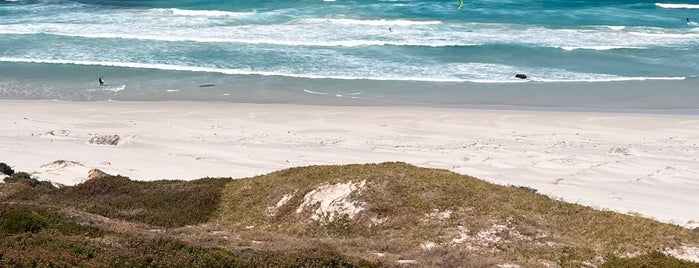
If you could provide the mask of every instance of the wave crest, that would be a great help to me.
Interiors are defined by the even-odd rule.
[[[443,23],[440,21],[424,21],[402,20],[387,20],[383,19],[377,20],[367,20],[349,19],[327,18],[309,18],[299,20],[299,22],[316,24],[321,23],[327,23],[343,25],[355,25],[378,26],[402,26],[425,25],[437,25]]]
[[[469,70],[460,74],[472,74],[467,77],[459,77],[449,73],[442,74],[438,73],[426,74],[422,76],[409,75],[405,76],[398,74],[393,76],[349,75],[316,74],[310,73],[292,73],[280,71],[255,71],[247,69],[231,69],[210,67],[175,65],[171,64],[147,63],[103,61],[66,60],[53,59],[18,58],[0,57],[0,62],[31,63],[100,66],[171,71],[202,72],[235,75],[246,75],[277,76],[297,78],[321,79],[356,80],[392,81],[450,82],[497,83],[546,82],[604,82],[627,81],[662,80],[685,80],[687,77],[628,77],[604,74],[582,73],[572,73],[560,70],[550,69],[531,70],[530,80],[517,79],[512,75],[517,67],[493,64],[481,64],[477,63],[453,66],[444,66],[444,70],[454,69]],[[323,92],[310,92],[306,93],[317,94]],[[489,75],[490,71],[494,76]]]
[[[671,9],[699,9],[699,4],[684,4],[664,3],[655,3],[655,5],[662,8]]]
[[[256,15],[254,12],[233,12],[229,11],[209,10],[190,10],[174,8],[168,9],[163,9],[175,15],[184,16],[194,16],[217,17],[236,17]]]
[[[357,80],[399,81],[414,81],[437,82],[463,82],[467,80],[453,78],[431,78],[395,77],[365,77],[324,75],[312,74],[302,74],[268,71],[255,71],[244,69],[230,69],[210,67],[191,66],[151,63],[123,62],[105,61],[62,60],[54,59],[13,58],[0,57],[0,62],[31,63],[58,64],[116,67],[126,68],[149,69],[172,71],[204,72],[209,73],[217,73],[233,75],[250,75],[273,76],[279,76],[299,78],[320,79]]]

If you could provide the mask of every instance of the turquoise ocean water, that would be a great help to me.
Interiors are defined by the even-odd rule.
[[[50,99],[80,101],[109,100],[201,100],[264,103],[300,103],[338,105],[453,105],[645,109],[699,109],[699,1],[665,2],[633,0],[598,1],[530,0],[465,0],[462,8],[458,9],[458,1],[396,0],[207,1],[195,0],[0,0],[0,99]],[[96,79],[101,76],[107,84],[99,87]],[[527,74],[527,80],[515,78],[518,73]]]

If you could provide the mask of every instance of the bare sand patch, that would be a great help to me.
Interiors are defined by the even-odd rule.
[[[691,228],[699,227],[699,180],[699,115],[683,115],[525,111],[414,107],[331,107],[275,104],[269,105],[204,102],[87,102],[3,101],[0,110],[0,160],[9,164],[16,170],[36,173],[42,179],[65,185],[80,183],[90,169],[97,168],[109,174],[128,176],[136,180],[180,179],[187,180],[209,177],[248,177],[296,166],[400,161],[424,167],[440,168],[474,176],[497,184],[525,186],[555,198],[625,213],[631,212]],[[120,136],[116,146],[96,146],[87,142],[96,135]],[[83,165],[50,170],[41,166],[59,159],[77,162]]]

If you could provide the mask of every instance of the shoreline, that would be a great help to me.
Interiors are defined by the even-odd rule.
[[[506,104],[423,104],[419,103],[389,104],[368,104],[334,103],[325,105],[316,103],[292,103],[270,102],[241,102],[221,100],[123,100],[116,99],[100,100],[73,100],[51,99],[0,99],[0,104],[4,102],[37,102],[60,103],[154,103],[210,103],[234,105],[285,105],[298,106],[321,107],[354,107],[358,108],[365,107],[402,107],[407,109],[413,108],[471,110],[500,111],[510,111],[514,112],[519,111],[569,113],[596,113],[629,114],[664,115],[699,115],[699,108],[633,108],[623,107],[619,108],[605,107],[551,106],[508,105]]]
[[[465,106],[568,107],[572,109],[675,110],[699,110],[699,78],[691,76],[681,80],[578,81],[544,82],[534,80],[507,82],[447,82],[372,80],[348,80],[328,78],[302,78],[268,75],[229,75],[225,74],[128,68],[67,65],[17,64],[0,63],[0,71],[7,76],[7,81],[0,84],[0,99],[9,100],[116,101],[217,101],[235,103],[280,103],[340,106]],[[105,86],[99,86],[98,79],[101,75],[105,81]]]
[[[552,197],[598,208],[637,214],[692,228],[699,226],[699,208],[692,205],[698,203],[699,175],[699,118],[698,114],[628,113],[577,111],[554,111],[449,107],[401,106],[325,106],[290,104],[248,104],[212,101],[116,101],[82,102],[16,100],[2,100],[0,104],[0,120],[5,123],[0,129],[0,159],[18,171],[32,172],[40,179],[68,185],[80,183],[91,169],[96,168],[115,175],[120,174],[135,180],[181,179],[190,180],[206,177],[250,177],[292,167],[312,165],[329,165],[399,161],[425,167],[445,169],[499,184],[526,186]],[[89,143],[92,138],[113,135],[120,137],[116,145],[98,145]]]

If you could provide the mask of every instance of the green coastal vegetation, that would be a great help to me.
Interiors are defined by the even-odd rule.
[[[595,209],[550,198],[529,187],[496,185],[471,177],[443,170],[422,168],[402,163],[296,167],[246,179],[206,178],[190,181],[137,181],[121,176],[105,176],[72,186],[58,187],[13,170],[6,164],[0,162],[0,172],[6,175],[0,190],[0,267],[392,267],[675,267],[699,267],[699,264],[673,257],[670,251],[699,247],[699,232],[648,218]]]

